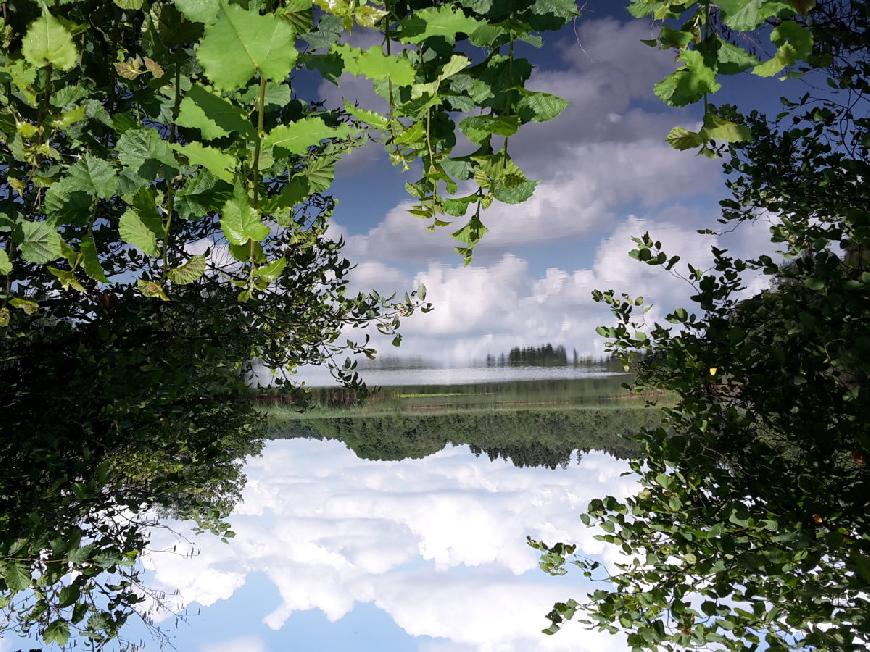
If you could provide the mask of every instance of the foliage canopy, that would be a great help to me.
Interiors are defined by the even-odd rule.
[[[783,255],[781,261],[763,253],[745,260],[713,247],[713,268],[682,267],[650,233],[636,238],[631,257],[680,277],[691,286],[694,309],[676,308],[663,323],[647,324],[648,300],[608,290],[593,296],[611,307],[617,323],[597,330],[610,339],[611,350],[625,358],[645,354],[637,387],[667,389],[679,394],[678,404],[664,409],[665,423],[642,433],[643,455],[630,466],[639,478],[640,492],[623,502],[609,496],[591,502],[583,522],[602,528],[600,538],[619,547],[626,558],[609,572],[595,561],[575,555],[575,545],[530,542],[543,552],[542,568],[561,574],[569,558],[590,578],[607,582],[581,603],[573,600],[557,604],[549,615],[552,632],[580,611],[587,626],[626,634],[632,649],[801,649],[864,650],[870,637],[870,533],[866,517],[870,511],[868,364],[870,357],[870,273],[866,252],[870,241],[867,79],[868,9],[866,2],[782,3],[719,3],[725,28],[768,29],[782,61],[805,55],[811,69],[806,79],[810,91],[795,99],[783,99],[783,112],[771,120],[757,113],[743,116],[732,107],[707,108],[718,124],[736,124],[745,137],[722,150],[731,197],[722,201],[721,223],[733,228],[745,221],[771,220],[771,239]],[[797,8],[809,11],[801,33],[777,18]],[[745,293],[751,275],[769,275],[770,288],[750,297]],[[761,64],[764,75],[775,65]]]

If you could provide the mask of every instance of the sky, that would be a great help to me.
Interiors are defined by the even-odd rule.
[[[431,234],[423,221],[406,213],[411,203],[402,185],[413,178],[392,167],[378,145],[361,151],[339,166],[334,193],[339,202],[331,232],[346,239],[346,256],[357,265],[352,278],[353,288],[403,293],[424,283],[435,311],[405,321],[402,348],[394,351],[385,338],[377,341],[384,354],[418,355],[443,363],[460,364],[521,346],[559,343],[582,354],[602,354],[604,341],[594,333],[595,326],[611,321],[607,311],[591,301],[592,289],[615,289],[646,297],[656,304],[650,318],[660,318],[691,295],[689,285],[627,257],[632,237],[649,230],[670,252],[704,269],[711,260],[711,243],[739,252],[753,251],[767,236],[768,225],[762,222],[744,227],[719,242],[695,233],[700,228],[715,227],[719,200],[727,195],[719,162],[672,149],[664,140],[673,125],[697,126],[700,108],[677,110],[665,106],[652,94],[653,85],[674,69],[673,53],[650,48],[639,41],[655,34],[649,23],[630,19],[621,2],[589,2],[577,22],[551,37],[540,51],[528,46],[524,52],[537,66],[528,87],[562,96],[572,103],[559,117],[547,123],[526,125],[511,141],[511,156],[539,183],[532,199],[516,207],[495,203],[482,217],[489,230],[469,267],[464,267],[446,228]],[[317,90],[329,106],[351,98],[372,109],[381,104],[364,79],[343,77],[337,86],[324,81]],[[759,97],[777,98],[778,92],[758,94],[751,81],[732,81],[716,100],[753,106]]]

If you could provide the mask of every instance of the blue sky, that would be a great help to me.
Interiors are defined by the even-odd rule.
[[[593,330],[610,317],[589,298],[592,288],[613,288],[652,298],[658,304],[651,317],[659,317],[690,295],[688,286],[627,258],[632,236],[649,230],[685,260],[703,268],[710,261],[709,246],[715,241],[697,236],[696,229],[715,226],[718,200],[726,195],[718,162],[670,149],[664,137],[675,124],[694,126],[699,118],[699,106],[677,111],[664,106],[651,92],[654,84],[674,69],[673,53],[649,48],[639,42],[655,33],[648,23],[631,19],[620,2],[590,1],[576,23],[551,36],[540,51],[526,46],[527,54],[538,66],[528,86],[566,97],[572,106],[550,123],[529,125],[510,142],[513,157],[539,184],[534,196],[522,206],[493,205],[482,217],[489,231],[469,268],[463,268],[447,229],[432,234],[425,230],[426,223],[409,215],[403,184],[413,178],[392,167],[377,145],[365,149],[340,166],[334,193],[340,201],[332,228],[347,241],[346,255],[358,265],[353,278],[354,287],[402,292],[425,283],[436,311],[406,321],[402,349],[394,352],[385,340],[379,342],[389,354],[421,355],[444,362],[460,363],[519,346],[552,342],[583,353],[602,353],[603,343]],[[775,82],[733,78],[716,100],[775,111],[780,89],[770,88]],[[364,80],[345,76],[337,86],[324,82],[317,91],[328,104],[336,105],[348,98],[375,109],[380,101]],[[766,236],[767,224],[758,223],[715,243],[742,252]]]

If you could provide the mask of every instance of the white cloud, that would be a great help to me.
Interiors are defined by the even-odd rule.
[[[234,639],[222,643],[205,645],[200,647],[200,652],[267,652],[267,648],[263,640],[255,636],[248,636]]]
[[[249,484],[231,522],[237,536],[228,546],[203,536],[196,542],[202,554],[191,559],[155,554],[144,561],[159,589],[179,592],[182,600],[208,606],[227,596],[224,575],[264,573],[278,589],[282,602],[270,612],[264,604],[264,624],[278,630],[297,610],[320,609],[332,622],[348,614],[357,603],[373,603],[412,636],[428,636],[479,651],[621,649],[619,641],[571,627],[552,639],[540,634],[553,602],[584,593],[582,579],[567,584],[538,571],[536,553],[526,545],[526,536],[579,542],[584,552],[610,560],[615,556],[579,524],[577,515],[590,499],[608,492],[622,497],[634,490],[634,480],[621,476],[627,465],[602,454],[587,454],[579,465],[564,470],[518,469],[506,462],[472,457],[466,447],[451,447],[422,460],[395,462],[362,461],[337,441],[271,441],[262,457],[248,463]]]

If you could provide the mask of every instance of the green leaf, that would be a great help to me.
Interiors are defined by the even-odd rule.
[[[262,140],[262,151],[266,152],[276,148],[284,150],[292,154],[303,154],[307,152],[309,147],[319,144],[323,140],[335,138],[345,138],[355,133],[352,128],[344,124],[334,127],[327,126],[320,117],[310,117],[299,120],[288,125],[281,125],[272,130]]]
[[[64,608],[72,605],[77,601],[80,596],[80,590],[75,584],[65,586],[60,590],[58,606]]]
[[[455,43],[458,33],[464,33],[470,35],[483,23],[472,17],[466,16],[462,10],[453,8],[447,4],[436,8],[429,8],[417,10],[401,21],[400,26],[399,40],[408,43],[418,44],[430,38],[441,37],[449,43]]]
[[[579,14],[579,12],[576,0],[536,0],[531,9],[534,14],[539,15],[553,15],[563,20],[567,20]]]
[[[234,175],[233,171],[237,164],[237,160],[231,155],[225,153],[219,149],[206,146],[194,141],[185,145],[173,144],[173,149],[187,157],[191,165],[199,165],[204,167],[216,177],[227,182],[231,183]]]
[[[394,85],[403,86],[412,84],[415,80],[416,70],[404,53],[393,55],[385,55],[380,46],[373,46],[365,51],[345,44],[332,46],[332,51],[340,55],[344,63],[345,71],[353,75],[364,76],[375,81],[390,79]]]
[[[655,85],[655,94],[670,106],[684,106],[702,99],[705,94],[716,92],[721,87],[716,80],[716,71],[705,64],[703,56],[700,52],[692,50],[684,50],[678,57],[684,62],[683,66]]]
[[[707,139],[723,142],[737,142],[748,141],[751,137],[751,133],[748,127],[730,121],[714,114],[708,114],[705,118],[702,131]]]
[[[221,227],[227,240],[232,244],[239,245],[244,245],[250,240],[257,242],[264,240],[270,233],[269,227],[261,221],[259,214],[255,209],[250,206],[248,197],[246,192],[241,186],[237,186],[233,196],[224,206],[221,218]]]
[[[157,234],[145,224],[138,211],[131,209],[127,209],[120,218],[119,227],[119,234],[124,241],[134,246],[144,253],[150,256],[155,257],[159,256],[160,252],[157,246]]]
[[[156,282],[139,279],[137,282],[137,286],[139,290],[145,297],[152,298],[159,298],[160,300],[168,302],[169,299],[161,285]]]
[[[358,120],[367,124],[377,129],[384,130],[388,129],[389,125],[389,121],[387,117],[376,112],[367,110],[353,105],[345,101],[344,108],[347,112]]]
[[[75,67],[78,59],[78,55],[70,33],[49,12],[43,4],[43,12],[40,18],[31,23],[22,42],[22,53],[26,61],[33,66],[39,68],[50,65],[61,70],[69,70]]]
[[[175,0],[175,4],[179,11],[187,18],[193,21],[207,24],[211,24],[216,20],[219,9],[219,0]]]
[[[289,75],[297,55],[294,45],[295,37],[293,29],[285,22],[273,14],[262,15],[254,11],[246,10],[221,0],[216,21],[207,27],[205,34],[197,50],[197,57],[206,75],[221,90],[233,90],[243,87],[253,75],[259,73],[262,77],[276,81],[282,81]]]
[[[682,127],[673,127],[667,137],[667,142],[673,147],[678,150],[684,150],[691,149],[703,145],[706,141],[703,133],[690,131]]]
[[[519,127],[519,120],[514,116],[472,116],[462,120],[459,125],[460,130],[472,141],[476,143],[481,143],[492,135],[507,136],[513,135]]]
[[[722,74],[737,74],[757,65],[759,61],[754,55],[742,48],[734,45],[720,38],[718,40],[717,58],[718,62],[717,69]]]
[[[9,590],[15,593],[26,589],[31,586],[31,578],[29,570],[18,561],[5,561],[3,569],[3,576]]]
[[[724,22],[726,26],[739,31],[752,31],[756,29],[766,20],[777,15],[782,11],[786,10],[793,13],[793,9],[787,2],[764,0],[717,0],[716,4],[720,7],[724,14]]]
[[[466,225],[452,233],[452,237],[472,247],[477,244],[488,231],[487,227],[483,224],[477,216],[473,216]]]
[[[206,262],[204,256],[192,256],[189,260],[182,265],[169,271],[168,277],[171,282],[181,285],[193,283],[203,276],[206,266]]]
[[[263,266],[257,267],[254,271],[255,277],[269,284],[279,278],[287,264],[287,259],[282,257],[272,261]]]
[[[566,100],[550,94],[541,92],[537,92],[523,96],[517,106],[517,111],[523,122],[534,121],[542,122],[550,120],[559,115],[569,104]]]
[[[115,195],[117,182],[115,171],[112,165],[106,161],[88,154],[69,168],[69,178],[72,189],[83,191],[94,197],[108,199]]]
[[[13,266],[9,257],[5,249],[0,249],[0,275],[7,275],[12,272]]]
[[[26,261],[39,264],[51,262],[63,256],[61,237],[51,225],[45,222],[36,222],[23,220],[18,223],[21,231],[21,240],[19,246],[22,256]]]
[[[9,304],[13,307],[24,312],[25,314],[30,315],[36,313],[39,308],[39,304],[33,301],[18,297],[14,297],[9,300]]]
[[[242,109],[230,103],[200,86],[194,84],[181,102],[177,125],[184,127],[199,129],[202,137],[209,140],[227,136],[234,132],[252,140],[255,136],[255,131],[252,124],[245,114]]]
[[[101,283],[108,283],[109,281],[100,263],[94,239],[89,235],[82,240],[80,247],[82,265],[86,273],[94,280]]]
[[[778,73],[783,69],[794,64],[799,60],[805,60],[811,56],[813,47],[813,36],[811,31],[794,22],[784,22],[772,30],[770,39],[778,47],[774,57],[756,66],[753,70],[754,74],[763,77],[769,77]]]
[[[75,276],[74,272],[70,270],[64,270],[49,266],[48,270],[52,275],[60,281],[63,290],[68,290],[72,289],[83,294],[86,290],[81,284]]]
[[[45,195],[45,212],[53,224],[68,224],[82,226],[90,220],[93,214],[92,207],[93,199],[87,190],[81,189],[76,181],[70,177],[66,177],[51,185]]]
[[[118,140],[116,147],[121,163],[139,177],[149,181],[157,177],[170,178],[176,175],[178,171],[178,165],[169,143],[163,140],[155,129],[146,128],[128,129]]]

